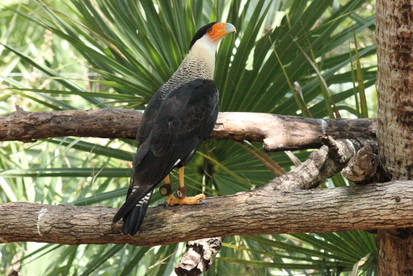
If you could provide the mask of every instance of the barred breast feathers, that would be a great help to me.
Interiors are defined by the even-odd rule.
[[[207,37],[203,37],[196,42],[192,47],[188,54],[182,62],[178,68],[168,81],[160,88],[161,94],[163,98],[167,96],[170,92],[184,84],[191,81],[199,78],[208,79],[212,80],[214,75],[215,59],[215,54],[217,43],[210,41]]]

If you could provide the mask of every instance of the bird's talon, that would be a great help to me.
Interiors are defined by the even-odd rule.
[[[181,199],[176,197],[172,195],[168,195],[166,201],[165,201],[169,206],[180,205],[195,205],[200,204],[200,200],[203,199],[205,199],[205,195],[204,194],[200,194],[193,197],[185,197]]]

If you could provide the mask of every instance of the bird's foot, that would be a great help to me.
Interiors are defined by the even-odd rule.
[[[169,194],[166,199],[166,203],[170,206],[179,205],[195,205],[200,204],[200,200],[205,198],[205,195],[203,194],[199,194],[195,196],[191,197],[178,198],[173,195],[174,194]]]

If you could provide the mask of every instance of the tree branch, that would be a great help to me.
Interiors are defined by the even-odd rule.
[[[342,172],[342,175],[349,180],[357,184],[366,184],[374,182],[382,182],[390,180],[383,180],[383,173],[380,167],[378,155],[378,148],[377,141],[373,141],[368,145],[366,145],[359,149],[349,162]]]
[[[93,206],[49,205],[30,203],[8,203],[0,205],[0,242],[30,241],[67,244],[80,244],[129,243],[135,245],[147,246],[173,243],[211,237],[243,234],[264,233],[333,232],[360,229],[365,230],[413,227],[412,203],[413,199],[413,181],[397,181],[386,183],[329,189],[288,192],[276,191],[278,190],[244,192],[233,195],[209,198],[203,201],[201,205],[169,207],[160,206],[149,209],[141,230],[133,237],[120,234],[120,224],[112,226],[112,219],[117,209],[106,207]]]
[[[228,139],[240,141],[244,140],[255,141],[263,141],[265,150],[287,150],[320,147],[322,143],[320,136],[328,135],[337,139],[366,137],[364,138],[375,138],[377,121],[373,119],[317,119],[261,113],[231,112],[225,112],[219,114],[217,123],[212,134],[213,139]],[[0,141],[8,141],[15,140],[27,142],[42,138],[68,136],[114,138],[134,138],[142,116],[142,111],[115,109],[106,109],[85,111],[81,110],[56,111],[52,112],[38,112],[30,113],[20,109],[13,113],[0,118]]]
[[[193,241],[189,241],[186,245],[186,252],[182,257],[180,261],[175,267],[175,271],[178,276],[189,276],[187,275],[195,276],[207,271],[213,262],[217,253],[221,250],[223,237],[215,237],[211,238],[201,239]]]
[[[324,137],[321,137],[325,145],[318,150],[312,152],[306,161],[297,166],[297,167],[289,172],[274,179],[268,184],[261,187],[258,189],[265,190],[275,189],[283,191],[289,191],[302,190],[314,188],[328,178],[341,171],[355,155],[355,154],[360,148],[368,146],[375,142],[367,139],[359,139],[355,140],[351,139],[345,139],[335,140],[328,136]]]

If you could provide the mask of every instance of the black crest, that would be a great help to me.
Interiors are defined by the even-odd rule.
[[[212,23],[207,24],[201,27],[195,34],[192,40],[191,41],[189,49],[189,51],[198,39],[199,39],[209,31],[210,29],[216,22],[212,22]]]

